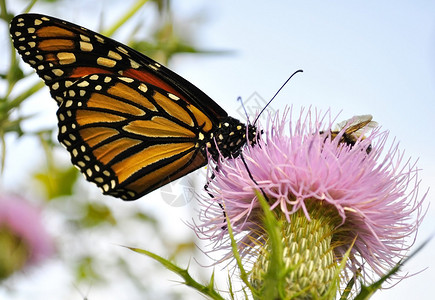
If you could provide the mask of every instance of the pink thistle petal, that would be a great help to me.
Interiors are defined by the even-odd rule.
[[[0,227],[5,227],[15,235],[23,240],[29,248],[28,250],[30,256],[27,262],[27,265],[34,264],[50,256],[54,251],[54,246],[51,237],[49,236],[42,223],[40,211],[36,208],[22,199],[15,196],[0,196]]]
[[[241,158],[222,160],[214,174],[215,178],[210,177],[209,194],[213,198],[205,197],[201,200],[206,209],[200,217],[201,224],[195,228],[200,237],[214,243],[214,249],[228,249],[225,215],[229,218],[232,227],[239,240],[239,250],[244,255],[250,255],[253,249],[263,242],[261,223],[261,210],[254,191],[261,189],[267,196],[271,209],[279,211],[289,221],[292,214],[301,209],[310,221],[310,204],[314,202],[323,204],[340,216],[342,224],[337,224],[337,246],[334,251],[338,260],[348,250],[355,238],[355,244],[351,251],[352,257],[349,267],[352,272],[365,263],[379,275],[392,266],[405,255],[412,243],[409,239],[415,237],[417,229],[423,218],[422,205],[426,195],[418,198],[418,170],[416,165],[404,160],[404,153],[399,150],[398,144],[393,142],[387,150],[386,146],[388,133],[376,129],[368,136],[359,138],[352,147],[339,141],[345,131],[346,127],[332,140],[323,133],[331,130],[332,122],[324,122],[326,115],[313,114],[310,109],[305,113],[301,112],[298,120],[293,124],[288,109],[281,120],[278,116],[269,119],[263,136],[256,146],[245,148],[243,154],[249,173]],[[370,153],[365,150],[372,146]],[[250,173],[257,184],[249,177]]]

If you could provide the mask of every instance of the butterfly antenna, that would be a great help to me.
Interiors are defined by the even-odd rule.
[[[240,102],[243,109],[245,113],[245,115],[247,119],[248,125],[249,123],[249,116],[245,108],[242,97],[239,96],[237,99],[237,101],[239,101]]]
[[[260,116],[270,104],[278,94],[290,80],[296,73],[302,72],[304,71],[300,69],[300,70],[295,71],[284,83],[278,90],[268,103],[266,104],[257,116],[254,122],[255,125]]]

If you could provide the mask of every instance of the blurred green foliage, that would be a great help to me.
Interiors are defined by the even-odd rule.
[[[21,108],[27,103],[28,99],[41,89],[44,85],[34,72],[26,73],[23,68],[23,64],[8,38],[4,36],[2,40],[8,40],[7,44],[2,46],[11,55],[5,69],[0,70],[0,81],[5,88],[0,91],[0,121],[1,165],[3,169],[9,150],[5,141],[7,135],[13,135],[17,139],[25,137],[36,139],[44,153],[44,157],[33,157],[34,161],[39,162],[32,174],[33,185],[30,190],[28,182],[22,182],[23,187],[13,186],[14,190],[22,190],[24,194],[34,196],[33,201],[39,201],[42,207],[61,224],[55,236],[58,246],[58,260],[69,269],[74,276],[73,281],[68,289],[74,287],[76,283],[88,285],[97,285],[102,288],[106,285],[113,284],[111,274],[128,278],[140,292],[145,295],[148,285],[142,273],[138,274],[130,262],[118,253],[110,254],[110,262],[107,261],[107,255],[102,255],[99,249],[80,249],[81,239],[86,240],[90,234],[103,238],[115,234],[126,237],[142,232],[151,232],[153,237],[159,237],[159,242],[173,259],[180,255],[192,253],[197,250],[192,237],[178,243],[173,242],[171,238],[162,234],[162,224],[153,216],[143,211],[131,211],[126,215],[119,215],[113,209],[111,202],[95,198],[82,188],[81,174],[71,164],[59,161],[56,153],[63,150],[53,138],[58,129],[48,128],[38,131],[24,130],[22,125],[24,121],[31,122],[35,115],[25,114]],[[138,38],[143,25],[140,20],[135,20],[136,24],[132,28],[127,40],[122,41],[164,64],[170,62],[171,58],[180,53],[218,53],[211,51],[202,51],[191,45],[193,32],[183,30],[183,35],[173,28],[175,23],[169,0],[138,0],[129,7],[125,7],[125,12],[112,22],[112,26],[102,31],[110,36],[129,22],[134,15],[146,6],[151,7],[159,16],[158,21],[149,37]],[[4,22],[0,23],[6,29],[13,16],[19,13],[37,10],[39,3],[35,1],[17,1],[13,7],[23,7],[23,11],[10,11],[6,0],[0,0],[0,19]],[[63,5],[62,1],[54,0],[45,0],[40,5],[56,7]],[[145,242],[150,239],[144,233],[141,242]],[[181,296],[174,292],[173,300]],[[148,272],[147,276],[153,276],[155,272]],[[138,232],[131,232],[132,227]],[[65,16],[55,15],[61,19]],[[111,9],[108,5],[103,9]],[[31,148],[28,155],[32,155]]]

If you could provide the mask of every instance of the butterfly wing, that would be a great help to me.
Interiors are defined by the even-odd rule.
[[[102,189],[103,193],[129,200],[133,200],[206,164],[207,160],[205,147],[212,149],[212,134],[224,124],[225,133],[218,136],[232,139],[230,155],[239,149],[245,142],[244,136],[246,127],[228,116],[224,110],[204,93],[184,79],[151,59],[124,45],[85,28],[56,18],[35,14],[24,14],[15,17],[11,23],[10,31],[15,46],[25,62],[31,65],[49,88],[52,95],[58,104],[59,140],[71,154],[71,159],[89,181],[93,182]],[[231,128],[236,128],[240,134],[235,134]],[[224,138],[218,143],[226,143]]]
[[[188,103],[193,104],[206,114],[216,124],[229,115],[215,102],[198,88],[180,76],[146,56],[129,47],[114,40],[72,23],[56,18],[38,14],[22,14],[14,17],[9,28],[15,47],[25,62],[31,65],[49,88],[53,97],[60,104],[63,100],[63,92],[77,80],[87,75],[96,74],[116,74],[136,79],[159,87],[177,96]]]
[[[92,74],[79,80],[67,89],[65,99],[60,106],[57,114],[59,121],[59,140],[72,155],[72,163],[76,165],[89,181],[96,183],[104,193],[127,200],[133,200],[204,165],[207,160],[197,139],[198,134],[206,134],[205,128],[211,128],[211,123],[203,113],[174,95],[154,86],[145,84],[137,80],[112,74]]]

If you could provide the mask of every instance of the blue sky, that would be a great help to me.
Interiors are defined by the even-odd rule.
[[[283,81],[295,70],[303,69],[305,73],[296,75],[271,106],[279,108],[292,104],[297,107],[310,105],[325,110],[330,108],[333,113],[341,113],[342,119],[361,114],[372,114],[381,126],[391,132],[390,138],[396,137],[406,155],[419,160],[418,164],[421,169],[422,191],[435,183],[435,143],[430,132],[435,124],[435,2],[427,1],[243,1],[236,2],[221,1],[210,9],[214,14],[209,28],[203,37],[204,45],[237,50],[237,55],[230,57],[222,57],[203,63],[192,63],[198,70],[194,69],[191,79],[195,82],[206,82],[200,86],[216,99],[224,99],[227,110],[231,108],[227,103],[238,95],[247,98],[254,90],[266,99],[270,98]],[[377,294],[372,299],[423,299],[428,297],[430,285],[435,279],[435,268],[434,241],[405,268],[411,274],[428,267],[426,271],[405,280],[393,288]],[[420,231],[417,244],[434,232],[435,226],[433,204]],[[210,78],[204,77],[204,70],[212,70]],[[431,190],[426,200],[431,201],[434,194]],[[182,70],[188,70],[190,66],[183,65]]]
[[[271,106],[275,109],[283,109],[287,104],[295,107],[310,106],[325,110],[330,109],[333,115],[341,112],[340,120],[363,114],[372,114],[378,123],[400,141],[401,148],[406,150],[405,155],[419,160],[418,164],[421,169],[421,191],[425,190],[435,182],[435,140],[432,136],[435,121],[435,1],[357,1],[210,1],[196,0],[192,1],[174,1],[173,8],[175,18],[180,21],[199,16],[204,20],[195,39],[196,46],[208,50],[232,50],[231,54],[218,56],[208,55],[181,55],[172,61],[171,68],[199,87],[232,114],[235,109],[237,96],[247,99],[255,92],[267,101],[296,69],[303,69],[304,73],[297,75],[281,92]],[[405,280],[393,288],[376,294],[372,299],[412,299],[425,298],[435,278],[435,268],[434,241],[405,267],[410,274],[416,273],[427,267],[425,271]],[[51,9],[36,5],[34,12],[49,13],[93,29],[97,28],[99,22],[87,1],[65,1],[64,5]],[[22,158],[32,141],[14,144],[17,148],[8,161],[4,185],[20,176],[15,170],[22,167]],[[35,98],[25,108],[26,112],[46,111],[39,120],[39,126],[55,123],[55,105],[51,105],[48,100],[41,106]],[[431,206],[418,236],[417,245],[435,231],[435,209]],[[107,25],[125,8],[120,6],[133,0],[103,2],[114,6],[103,23]],[[78,3],[83,3],[83,10],[72,9]],[[92,6],[101,7],[101,1],[92,1]],[[428,202],[433,198],[435,192],[429,191]],[[146,13],[140,13],[136,18],[147,17]],[[48,98],[48,91],[44,89],[45,97]],[[122,42],[122,34],[116,37]],[[152,20],[144,20],[152,25]],[[152,204],[158,209],[160,204]],[[167,209],[163,203],[161,209]]]

